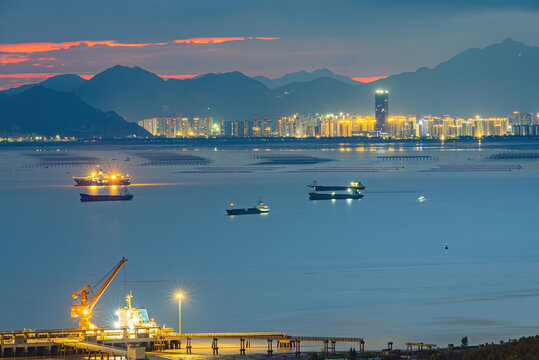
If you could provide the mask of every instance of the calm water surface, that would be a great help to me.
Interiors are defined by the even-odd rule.
[[[178,150],[173,148],[125,147],[59,149],[58,153],[99,158],[102,165],[131,173],[135,185],[130,188],[135,197],[132,202],[82,203],[71,179],[90,170],[90,166],[44,168],[34,154],[37,148],[0,150],[1,254],[0,330],[31,328],[60,328],[76,326],[69,316],[72,292],[103,277],[123,255],[130,260],[96,307],[95,320],[99,325],[113,325],[115,308],[122,306],[124,294],[132,289],[136,306],[146,306],[158,323],[177,328],[177,305],[172,294],[181,287],[187,294],[183,307],[182,328],[183,332],[280,331],[303,335],[364,336],[368,348],[380,348],[389,340],[400,346],[406,341],[430,342],[445,346],[467,336],[471,344],[535,334],[539,325],[538,240],[539,161],[490,161],[485,158],[500,149],[404,149],[385,146],[365,151],[361,148],[290,151],[261,149],[264,154],[311,155],[334,161],[311,165],[249,166],[260,161],[253,150],[216,149]],[[343,184],[359,178],[367,187],[362,201],[309,201],[306,186],[315,179],[324,184]],[[211,160],[208,165],[139,166],[147,162],[140,153],[154,151],[195,155]],[[510,171],[457,172],[418,172],[444,165],[522,165],[522,169]],[[225,210],[231,201],[243,208],[254,204],[260,196],[272,209],[268,216],[226,217]],[[397,170],[342,172],[296,172],[317,167],[393,167]],[[378,160],[379,155],[433,155],[437,160],[395,162]],[[220,167],[219,172],[198,173],[200,167]],[[38,148],[49,155],[57,149]]]

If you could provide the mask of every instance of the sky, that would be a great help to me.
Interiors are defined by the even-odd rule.
[[[164,77],[187,78],[210,72],[240,71],[250,76],[262,75],[274,78],[293,71],[327,68],[336,73],[367,81],[371,78],[411,71],[423,66],[433,67],[470,47],[484,47],[508,37],[533,45],[539,45],[539,2],[535,0],[457,0],[447,1],[425,0],[294,0],[126,0],[104,1],[53,0],[43,1],[17,0],[0,0],[0,88],[8,88],[26,83],[39,82],[55,74],[76,73],[88,78],[116,64],[139,66]]]

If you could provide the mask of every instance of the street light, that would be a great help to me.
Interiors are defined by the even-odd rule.
[[[179,318],[179,325],[178,332],[181,336],[181,304],[183,295],[181,293],[177,293],[176,296],[178,298]]]

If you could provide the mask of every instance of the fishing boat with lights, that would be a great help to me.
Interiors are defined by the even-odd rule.
[[[109,194],[103,195],[95,194],[97,195],[80,193],[80,202],[111,201],[124,201],[133,199],[133,195],[128,191],[127,187],[124,187],[121,194]]]
[[[109,174],[103,171],[99,165],[88,176],[82,177],[72,177],[76,184],[75,186],[102,186],[117,185],[126,186],[131,184],[131,180],[129,174],[116,174],[118,173]]]
[[[226,211],[229,216],[232,215],[238,215],[259,214],[266,214],[270,211],[269,207],[259,200],[252,208],[234,209],[227,209]],[[230,206],[234,206],[233,202]]]
[[[309,193],[309,200],[329,200],[352,199],[361,199],[364,195],[360,193],[360,190],[364,190],[365,186],[360,182],[356,180],[357,181],[351,182],[349,186],[326,186],[318,185],[317,181],[313,181],[313,185],[307,185],[313,189],[313,191]],[[343,193],[338,193],[335,191],[346,191]],[[331,191],[328,193],[326,192]]]

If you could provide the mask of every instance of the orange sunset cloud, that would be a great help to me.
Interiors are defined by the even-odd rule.
[[[280,38],[276,37],[203,37],[201,38],[193,38],[174,40],[174,43],[202,44],[215,44],[233,41],[251,40],[255,39],[256,40],[276,40]]]
[[[92,41],[85,41],[75,41],[55,43],[51,42],[35,42],[27,43],[5,44],[0,44],[0,52],[13,53],[26,53],[43,52],[68,49],[68,48],[84,44],[90,47],[98,45],[105,45],[111,47],[144,47],[152,45],[163,45],[167,43],[152,43],[140,44],[120,43],[114,40]]]
[[[14,74],[0,74],[0,79],[43,79],[58,75],[60,75],[60,73],[16,73]]]
[[[12,55],[6,54],[8,55],[0,55],[0,64],[4,65],[5,64],[11,64],[25,62],[30,60],[28,56],[24,55]]]
[[[201,38],[195,38],[179,39],[172,42],[142,43],[125,43],[114,40],[105,40],[95,41],[87,40],[63,42],[37,42],[6,44],[0,44],[0,52],[9,53],[29,53],[55,51],[68,49],[73,46],[78,46],[83,44],[89,47],[100,45],[112,47],[127,47],[138,48],[152,46],[160,46],[172,44],[186,43],[191,44],[215,44],[233,41],[238,41],[250,39],[261,40],[275,40],[280,38],[272,37],[205,37]]]
[[[353,77],[352,79],[355,81],[363,83],[368,83],[373,82],[377,80],[383,79],[389,77],[387,76],[375,76],[373,77]]]
[[[180,80],[193,78],[199,75],[197,74],[186,74],[168,75],[162,75],[158,74],[158,76],[164,79],[180,79]]]

